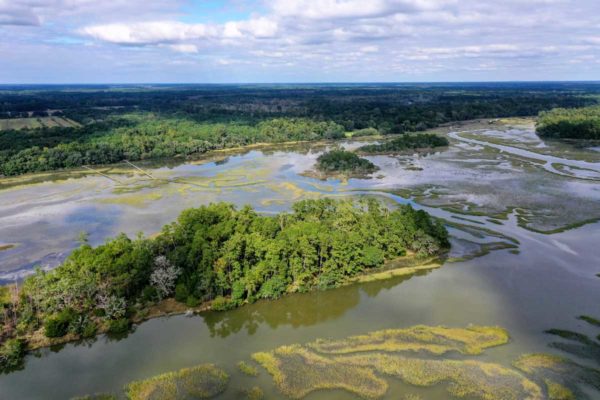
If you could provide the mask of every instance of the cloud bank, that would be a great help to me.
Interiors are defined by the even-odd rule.
[[[119,81],[217,82],[230,81],[407,81],[448,80],[525,80],[554,79],[587,80],[600,78],[600,3],[595,0],[505,0],[501,2],[489,0],[323,0],[318,2],[306,0],[241,0],[196,2],[189,0],[156,1],[120,0],[101,2],[89,0],[0,0],[0,49],[5,67],[0,68],[0,82],[14,82],[43,80],[61,82],[72,80],[84,82]]]

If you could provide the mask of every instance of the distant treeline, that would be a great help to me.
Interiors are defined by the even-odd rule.
[[[359,201],[322,199],[301,201],[293,205],[292,212],[272,216],[258,215],[250,206],[237,210],[231,204],[219,203],[184,211],[174,223],[165,226],[158,237],[130,239],[123,234],[95,248],[85,244],[73,252],[61,266],[49,272],[38,270],[35,275],[27,278],[18,292],[10,294],[7,287],[0,287],[0,301],[4,311],[0,316],[0,340],[14,338],[26,339],[42,328],[47,337],[61,337],[68,334],[73,338],[93,336],[100,329],[111,332],[126,331],[134,317],[143,317],[148,307],[163,299],[173,297],[193,308],[201,302],[212,301],[212,309],[221,310],[262,299],[274,299],[284,294],[339,286],[357,275],[381,268],[385,261],[409,254],[435,255],[449,247],[448,234],[442,223],[432,218],[425,212],[403,204],[393,211],[372,198]],[[18,355],[22,354],[22,343],[13,339],[0,346],[0,370],[17,365]]]
[[[73,167],[81,165],[110,163],[127,159],[135,160],[157,157],[185,156],[210,150],[259,142],[275,142],[291,140],[309,140],[341,137],[343,132],[378,132],[385,134],[421,131],[445,123],[469,119],[536,115],[541,111],[559,107],[581,107],[597,103],[591,95],[599,92],[596,84],[533,84],[309,85],[276,85],[138,86],[100,87],[92,86],[11,88],[0,91],[0,115],[44,115],[48,111],[83,124],[78,128],[62,127],[0,132],[0,174],[9,175]]]
[[[596,140],[600,140],[600,106],[593,106],[584,108],[568,109],[560,108],[545,112],[540,113],[537,124],[536,129],[539,134],[544,137],[555,138],[562,138]]]
[[[0,174],[8,176],[26,173],[76,167],[86,165],[115,163],[127,159],[133,161],[154,158],[184,156],[213,150],[246,145],[261,142],[274,143],[290,141],[306,141],[324,139],[336,139],[344,137],[344,128],[332,122],[315,121],[304,118],[280,118],[263,121],[255,125],[247,125],[236,123],[200,123],[195,121],[172,118],[158,118],[150,114],[133,114],[119,117],[112,117],[103,122],[81,127],[65,128],[47,128],[25,131],[8,131],[0,132]]]

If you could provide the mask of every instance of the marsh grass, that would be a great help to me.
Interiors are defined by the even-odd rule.
[[[443,383],[448,383],[446,389],[451,396],[462,398],[473,398],[485,400],[504,400],[543,399],[543,393],[540,387],[521,373],[501,365],[473,360],[435,360],[406,358],[396,355],[374,353],[368,354],[335,357],[336,362],[355,366],[372,367],[380,373],[396,377],[411,385],[427,387]]]
[[[600,371],[586,366],[583,366],[565,358],[553,355],[545,354],[529,354],[521,357],[513,364],[516,368],[532,376],[540,381],[545,382],[549,395],[557,396],[550,399],[567,399],[571,398],[584,399],[590,399],[579,387],[582,384],[592,387],[596,390],[600,390]]]
[[[248,400],[261,400],[264,398],[264,394],[263,390],[259,387],[258,386],[254,386],[253,388],[241,390],[241,394]]]
[[[240,361],[237,365],[239,370],[246,375],[255,377],[259,375],[258,369],[252,365],[244,361]]]
[[[595,361],[600,365],[600,344],[586,335],[578,332],[573,332],[568,330],[556,329],[551,329],[544,332],[553,335],[558,336],[568,341],[566,342],[553,342],[549,344],[549,346],[574,355],[583,358],[591,359]],[[593,322],[585,321],[595,326],[594,322],[599,322],[591,318]]]
[[[403,351],[418,352],[422,351],[437,355],[452,351],[473,355],[482,353],[484,349],[505,344],[510,340],[507,331],[498,327],[491,327],[473,326],[465,328],[451,328],[440,326],[435,327],[425,326],[415,326],[410,328],[385,330],[371,332],[365,335],[355,336],[339,340],[317,340],[308,346],[319,352],[329,354],[343,354],[372,351],[399,352]]]
[[[583,315],[578,317],[579,320],[582,320],[593,326],[600,327],[600,320],[589,316]]]
[[[127,395],[130,400],[169,400],[192,399],[211,398],[221,393],[226,389],[229,379],[228,374],[221,369],[211,364],[206,364],[160,375],[144,380],[132,382],[126,386],[126,391]]]
[[[301,399],[313,391],[327,389],[339,389],[348,391],[366,399],[374,399],[383,396],[389,387],[385,380],[375,375],[371,368],[342,364],[316,354],[298,345],[283,346],[269,353],[256,353],[252,357],[272,375],[276,385],[283,394],[294,399]]]

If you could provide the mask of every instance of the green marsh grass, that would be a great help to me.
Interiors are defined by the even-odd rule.
[[[211,364],[206,364],[160,375],[144,380],[132,382],[126,386],[127,397],[131,400],[170,400],[211,398],[221,393],[226,389],[229,379],[228,374],[221,369]]]

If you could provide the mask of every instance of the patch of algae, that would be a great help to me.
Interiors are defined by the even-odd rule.
[[[404,329],[395,329],[376,331],[363,335],[350,337],[340,340],[317,340],[308,346],[319,352],[329,354],[344,354],[371,351],[398,352],[403,351],[417,352],[422,351],[437,355],[452,351],[473,355],[482,353],[484,349],[505,344],[510,340],[507,330],[497,327],[472,326],[465,328],[450,328],[441,326],[433,327],[420,325]]]
[[[237,365],[239,370],[243,373],[249,376],[258,376],[259,373],[256,367],[244,361],[240,361]]]
[[[576,400],[575,394],[569,389],[564,386],[549,379],[544,379],[544,383],[546,386],[549,400]]]
[[[298,345],[280,347],[270,352],[252,354],[253,359],[263,366],[272,376],[279,390],[285,395],[294,399],[299,399],[316,390],[329,389],[341,389],[356,394],[365,399],[374,399],[383,396],[389,387],[385,380],[375,375],[372,368],[339,363],[310,351]]]
[[[320,197],[323,195],[316,191],[306,190],[291,182],[280,182],[282,183],[271,184],[267,184],[266,187],[281,196],[283,198],[264,199],[261,203],[266,206],[274,204],[281,204],[281,202],[292,201],[296,201],[302,199],[306,199],[310,198],[315,199]]]
[[[520,373],[509,368],[497,364],[471,360],[436,360],[404,358],[397,355],[381,354],[371,354],[336,357],[335,361],[342,364],[363,367],[372,367],[380,373],[396,377],[407,383],[417,386],[431,386],[441,383],[448,382],[447,390],[450,395],[460,398],[475,398],[485,400],[535,400],[544,398],[541,388],[535,383]]]
[[[127,397],[131,400],[169,400],[192,399],[211,398],[221,393],[226,389],[229,379],[228,374],[221,369],[211,364],[206,364],[160,375],[144,380],[132,382],[126,386]]]
[[[259,387],[258,386],[254,386],[253,388],[247,389],[242,390],[241,393],[246,399],[251,400],[261,400],[264,398],[264,394],[263,390]]]
[[[600,371],[595,369],[578,364],[568,359],[554,355],[544,354],[529,354],[521,357],[514,363],[515,367],[520,370],[531,375],[546,384],[549,396],[551,400],[560,399],[569,399],[573,398],[582,399],[590,398],[578,388],[579,384],[587,385],[597,390],[600,390]]]
[[[257,353],[252,356],[272,375],[277,386],[282,393],[290,398],[299,399],[314,391],[322,389],[343,389],[368,399],[382,397],[387,390],[387,383],[378,377],[377,373],[395,377],[411,385],[426,387],[447,383],[446,390],[452,396],[460,398],[471,398],[485,400],[541,400],[545,398],[541,387],[520,372],[497,364],[472,360],[440,360],[407,358],[397,354],[371,353],[325,357],[299,345],[281,347],[268,353]]]
[[[148,205],[148,203],[162,199],[162,194],[158,192],[150,192],[148,193],[140,193],[107,198],[101,200],[99,201],[103,203],[125,205],[136,207],[142,207]]]

